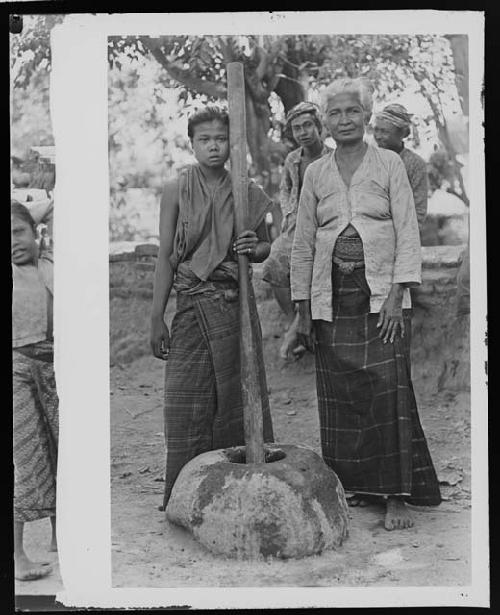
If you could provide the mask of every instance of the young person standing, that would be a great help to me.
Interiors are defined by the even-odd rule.
[[[13,275],[12,328],[13,364],[13,404],[14,502],[14,544],[15,578],[24,581],[34,580],[44,577],[53,570],[48,563],[33,562],[25,552],[23,540],[25,524],[43,518],[50,518],[52,526],[51,551],[57,551],[56,530],[56,485],[58,438],[58,404],[53,363],[53,260],[50,252],[41,252],[36,240],[36,223],[27,208],[13,199],[11,206],[12,261]]]
[[[229,118],[226,112],[211,105],[189,117],[188,134],[197,163],[184,169],[179,176],[166,184],[161,202],[160,217],[160,244],[155,276],[150,338],[153,355],[166,362],[164,419],[167,455],[164,499],[163,506],[167,505],[173,485],[181,469],[189,460],[206,451],[244,444],[243,413],[241,392],[239,338],[238,270],[237,254],[246,254],[251,262],[262,262],[268,255],[270,249],[264,217],[272,202],[255,182],[249,182],[249,228],[235,237],[234,224],[234,207],[231,176],[224,166],[229,156]],[[176,292],[176,311],[170,332],[164,320],[164,312],[173,287]],[[263,403],[264,441],[273,441],[271,417],[267,401]],[[260,334],[258,318],[254,323],[255,330]],[[261,388],[266,388],[263,368]],[[263,357],[261,352],[258,359],[263,366]]]

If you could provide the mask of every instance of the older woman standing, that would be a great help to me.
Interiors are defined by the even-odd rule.
[[[305,344],[315,347],[318,399],[323,458],[336,472],[346,489],[356,494],[353,503],[359,503],[363,495],[383,496],[387,501],[385,523],[387,530],[410,527],[413,523],[405,502],[421,505],[437,505],[441,501],[438,482],[419,419],[411,381],[409,349],[411,304],[409,288],[421,282],[421,257],[418,227],[412,193],[403,163],[397,153],[368,145],[364,140],[365,126],[370,119],[372,102],[369,83],[361,79],[339,79],[325,90],[322,104],[325,124],[337,145],[335,151],[310,165],[306,171],[299,206],[291,262],[292,299],[298,303],[300,316],[298,330]]]

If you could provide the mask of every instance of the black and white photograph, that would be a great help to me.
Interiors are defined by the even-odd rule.
[[[241,13],[84,15],[22,15],[22,31],[11,36],[11,214],[13,293],[14,556],[17,595],[56,594],[61,604],[79,606],[305,607],[310,606],[488,606],[487,406],[485,365],[486,289],[484,168],[481,91],[483,76],[483,12],[414,11]]]

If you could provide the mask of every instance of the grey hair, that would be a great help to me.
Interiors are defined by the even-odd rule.
[[[321,94],[321,110],[324,115],[330,100],[337,95],[343,93],[352,94],[356,96],[364,110],[367,120],[371,116],[373,105],[373,99],[372,97],[373,87],[370,81],[363,77],[353,79],[345,77],[334,80],[330,85],[325,88]]]

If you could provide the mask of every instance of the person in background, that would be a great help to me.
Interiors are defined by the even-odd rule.
[[[246,254],[251,262],[262,262],[269,255],[269,248],[264,217],[272,201],[256,183],[249,182],[249,216],[248,229],[234,237],[234,205],[231,176],[224,166],[229,156],[229,118],[227,112],[213,106],[208,106],[189,117],[188,134],[197,163],[186,168],[177,177],[166,184],[160,206],[160,245],[155,274],[150,339],[153,356],[166,361],[164,414],[165,438],[167,452],[163,510],[167,504],[175,481],[182,467],[193,458],[206,451],[244,444],[243,405],[241,393],[238,278],[237,254]],[[268,402],[262,402],[264,442],[273,442],[272,425]],[[173,286],[176,292],[176,311],[170,332],[163,315]],[[260,335],[258,316],[254,314],[252,323],[256,334]],[[261,391],[266,388],[264,371],[261,367]],[[263,366],[263,356],[260,350],[257,360]]]
[[[409,345],[411,320],[409,287],[421,284],[421,252],[417,220],[411,187],[401,158],[392,151],[368,145],[364,140],[365,128],[371,116],[372,100],[370,84],[362,79],[338,79],[323,92],[323,121],[336,143],[335,151],[310,164],[306,171],[299,204],[291,261],[292,299],[298,303],[299,317],[298,332],[307,346],[315,348],[316,377],[322,451],[325,461],[338,475],[345,489],[352,494],[351,505],[360,504],[372,496],[384,498],[386,507],[384,526],[388,530],[409,528],[414,522],[405,502],[420,505],[438,505],[441,500],[438,481],[419,418],[411,378]]]
[[[321,136],[322,126],[318,107],[313,103],[301,102],[289,111],[286,118],[286,129],[290,131],[299,147],[288,154],[285,160],[283,173],[280,186],[280,201],[283,217],[281,232],[271,246],[271,252],[263,267],[263,279],[271,285],[276,299],[281,309],[287,317],[287,331],[280,349],[280,356],[284,359],[291,357],[299,358],[305,351],[304,346],[298,344],[296,331],[298,316],[291,298],[290,283],[290,260],[300,193],[306,168],[313,161],[331,151],[323,142]]]
[[[378,146],[382,148],[391,150],[400,155],[405,167],[413,194],[419,230],[421,236],[428,206],[428,189],[427,166],[424,160],[417,154],[404,146],[404,139],[410,135],[411,117],[404,106],[397,104],[390,104],[375,116],[374,129],[373,135]]]
[[[53,263],[50,251],[40,253],[36,235],[36,224],[27,207],[12,199],[11,204],[12,268],[13,272],[12,334],[13,356],[13,387],[14,485],[14,544],[15,578],[22,581],[36,580],[52,572],[50,564],[33,562],[24,551],[23,537],[25,524],[49,516],[52,526],[51,551],[57,551],[56,532],[56,485],[58,438],[58,401],[53,364]]]

